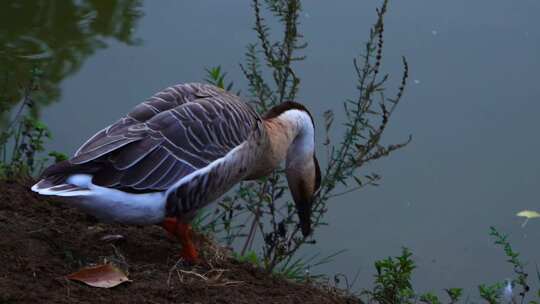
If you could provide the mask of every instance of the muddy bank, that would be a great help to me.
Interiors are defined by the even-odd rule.
[[[230,258],[230,252],[199,236],[204,264],[194,267],[178,263],[179,244],[168,236],[160,227],[140,227],[102,224],[56,200],[45,199],[34,194],[22,183],[0,182],[0,258],[2,262],[0,269],[0,303],[242,303],[354,303],[352,299],[348,299],[323,289],[306,284],[299,284],[267,274],[249,264],[238,262]],[[113,263],[127,272],[132,281],[110,289],[95,288],[67,280],[64,276],[85,266],[105,262]],[[121,235],[123,239],[114,241],[102,239],[111,235]]]

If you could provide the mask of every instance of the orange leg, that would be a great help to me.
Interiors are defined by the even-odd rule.
[[[182,246],[182,250],[180,256],[186,260],[187,262],[195,264],[199,262],[198,253],[192,240],[192,229],[190,225],[181,221],[176,218],[168,217],[162,224],[163,228],[171,234],[177,236],[180,241]]]
[[[176,231],[177,219],[174,217],[168,217],[163,221],[162,226],[169,234],[176,236]]]

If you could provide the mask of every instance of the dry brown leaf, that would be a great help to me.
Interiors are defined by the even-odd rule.
[[[91,286],[95,287],[104,288],[111,288],[123,283],[130,281],[123,271],[114,266],[110,264],[105,264],[91,267],[86,267],[78,271],[73,273],[66,276],[68,279],[73,280],[79,281]]]

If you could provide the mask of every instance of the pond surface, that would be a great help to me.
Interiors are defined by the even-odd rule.
[[[476,294],[472,288],[480,283],[492,283],[510,277],[512,269],[505,261],[502,251],[494,246],[488,232],[491,225],[507,233],[533,275],[535,263],[540,263],[540,220],[531,220],[525,227],[515,214],[524,209],[540,210],[540,119],[540,54],[540,2],[534,0],[430,1],[392,1],[386,20],[384,70],[394,76],[395,84],[400,77],[401,55],[407,56],[412,74],[404,99],[393,117],[385,139],[387,143],[399,142],[412,133],[413,141],[408,147],[368,167],[384,176],[381,186],[337,198],[329,203],[328,224],[317,233],[318,245],[307,250],[327,255],[344,248],[349,250],[331,263],[312,270],[329,274],[343,273],[351,277],[359,270],[358,287],[366,287],[372,280],[374,260],[400,253],[402,245],[411,248],[419,267],[415,274],[415,285],[421,290],[463,287]],[[39,61],[47,77],[44,86],[49,104],[40,108],[41,116],[55,136],[47,148],[72,153],[88,137],[158,90],[175,83],[204,80],[204,67],[221,65],[238,88],[247,91],[239,66],[247,44],[256,40],[250,1],[138,1],[134,0],[100,1],[27,1],[2,1],[0,5],[0,62],[9,101],[15,103],[18,99],[17,83],[28,77],[29,66]],[[338,3],[305,1],[301,28],[309,45],[306,59],[297,69],[302,82],[299,100],[309,106],[321,125],[325,109],[341,110],[343,100],[356,97],[352,58],[359,54],[375,16],[374,9],[380,2],[344,0]]]

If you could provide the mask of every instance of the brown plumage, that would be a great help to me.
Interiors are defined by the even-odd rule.
[[[320,172],[314,152],[314,129],[312,117],[303,105],[293,102],[287,102],[274,107],[261,118],[250,106],[235,95],[210,85],[193,83],[173,86],[159,92],[134,108],[129,114],[97,133],[80,147],[72,158],[47,168],[44,172],[41,180],[31,189],[41,194],[73,197],[73,205],[103,220],[134,224],[147,224],[160,223],[172,217],[188,223],[196,211],[218,198],[241,180],[252,179],[267,175],[285,160],[288,182],[299,213],[302,230],[306,235],[310,233],[310,213],[312,196],[320,184]],[[169,220],[166,227],[172,227]],[[186,236],[185,229],[180,234]]]

